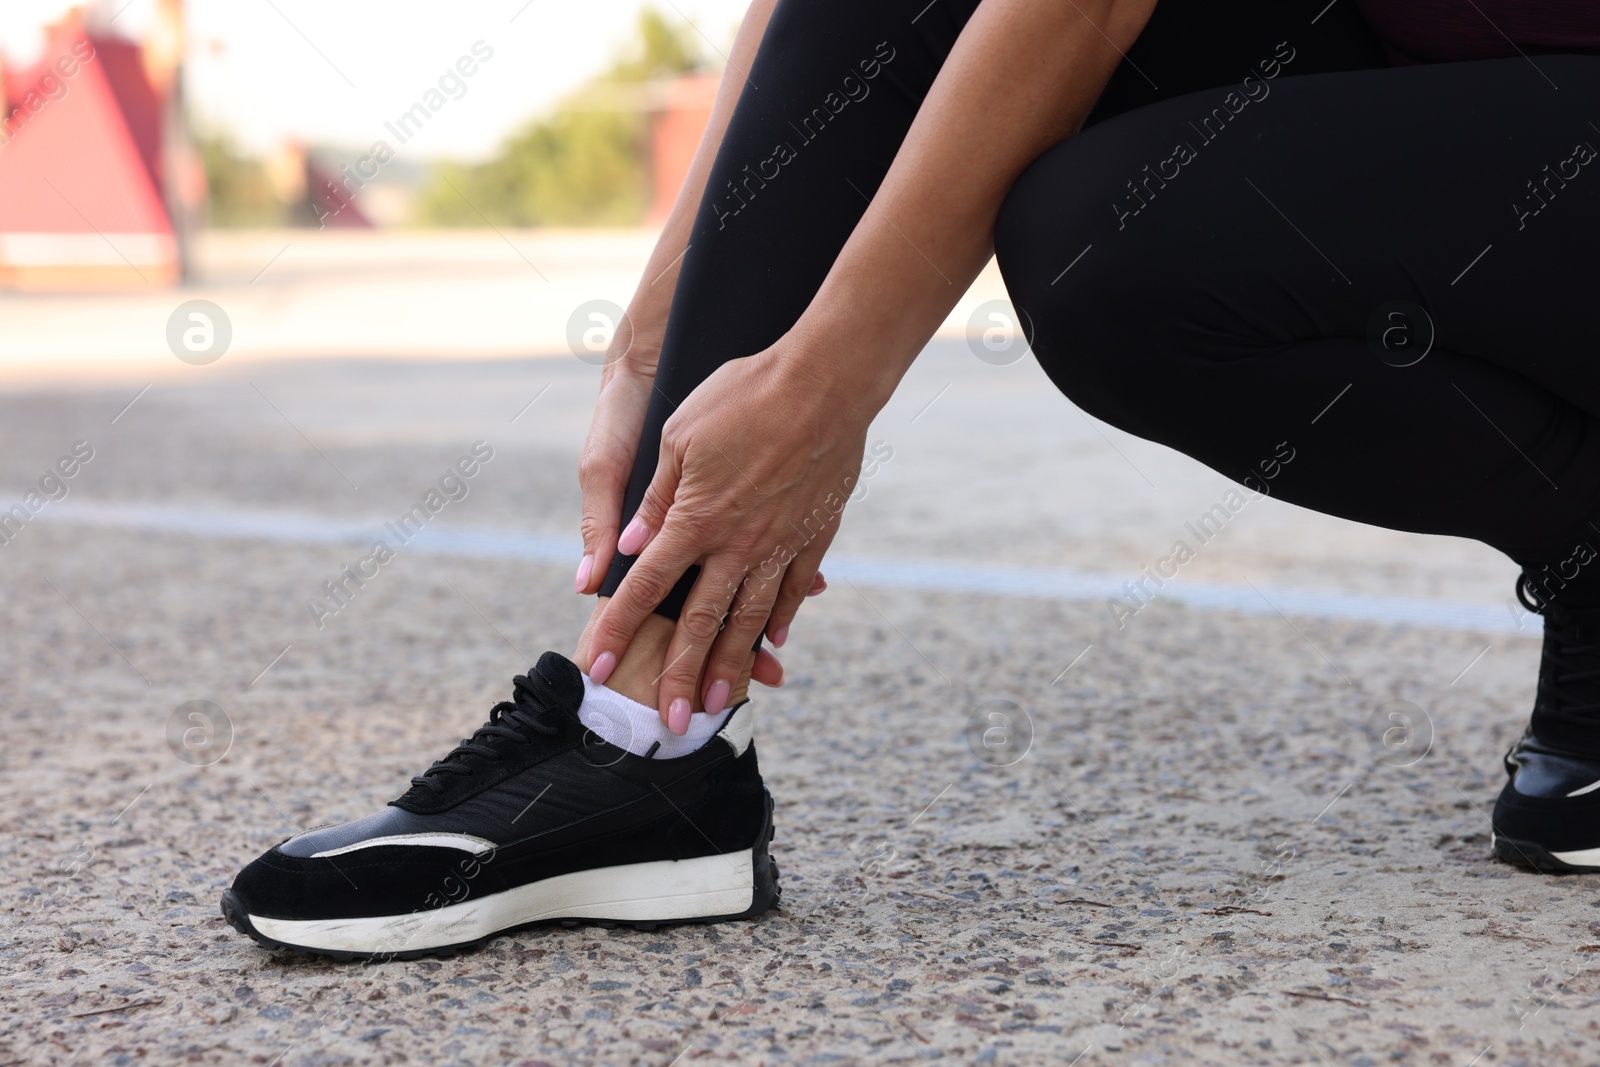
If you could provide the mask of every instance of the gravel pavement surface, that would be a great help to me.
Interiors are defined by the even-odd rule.
[[[369,813],[474,727],[542,649],[569,651],[589,605],[569,593],[573,565],[403,552],[319,630],[305,602],[363,550],[360,542],[158,530],[66,520],[79,505],[150,505],[193,516],[260,512],[336,524],[398,516],[476,439],[493,443],[496,457],[438,523],[573,538],[579,501],[573,473],[598,371],[569,359],[489,363],[213,365],[140,395],[83,388],[0,395],[0,489],[7,507],[80,439],[95,449],[68,489],[0,548],[0,697],[11,741],[2,751],[0,1063],[615,1064],[1593,1064],[1600,1061],[1600,882],[1522,872],[1490,859],[1488,811],[1504,778],[1498,758],[1522,728],[1538,660],[1537,637],[1194,609],[1158,598],[1118,629],[1104,601],[1027,599],[837,582],[803,611],[783,656],[791,683],[758,696],[757,742],[774,796],[784,906],[756,922],[654,931],[528,929],[448,960],[347,965],[265,952],[222,923],[216,900],[242,864],[299,828]],[[988,367],[958,343],[938,343],[917,366],[870,436],[893,449],[848,513],[837,554],[1140,574],[1230,485],[1190,460],[1090,420],[1054,393],[1032,362]],[[1500,604],[1515,568],[1484,546],[1344,524],[1267,498],[1242,509],[1178,579]],[[211,756],[183,747],[188,701],[214,703]]]

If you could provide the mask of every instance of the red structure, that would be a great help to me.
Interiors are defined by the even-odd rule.
[[[122,39],[88,33],[74,13],[48,30],[45,48],[32,68],[0,72],[0,287],[25,289],[120,288],[174,283],[182,277],[181,232],[175,230],[169,204],[195,202],[204,190],[191,165],[178,174],[170,133],[176,111],[177,65],[170,39],[140,46]],[[168,2],[163,12],[176,17],[177,2]]]
[[[362,184],[358,176],[349,176],[349,167],[343,168],[346,174],[331,171],[308,156],[305,166],[306,182],[310,213],[321,228],[337,228],[372,229],[376,226],[358,206],[355,200],[355,194]]]
[[[720,80],[719,75],[688,75],[665,84],[651,107],[651,149],[652,195],[648,223],[660,226],[668,215],[692,163],[695,150],[708,124]]]

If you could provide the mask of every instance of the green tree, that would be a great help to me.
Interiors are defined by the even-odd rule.
[[[647,117],[637,104],[643,94],[626,90],[650,81],[704,69],[705,63],[690,29],[677,30],[658,11],[649,8],[641,12],[634,47],[616,60],[606,74],[586,86],[548,118],[532,122],[508,140],[497,157],[480,165],[441,165],[419,202],[416,218],[426,225],[481,226],[485,218],[497,225],[629,225],[641,220],[648,203]]]
[[[243,157],[224,134],[197,137],[196,144],[202,159],[207,180],[209,225],[216,227],[265,227],[282,225],[285,220],[284,208],[275,196],[264,167],[260,161]]]

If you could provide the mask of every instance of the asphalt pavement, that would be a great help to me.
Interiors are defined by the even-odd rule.
[[[470,730],[542,649],[569,651],[588,606],[571,593],[579,499],[574,470],[599,371],[575,359],[240,361],[182,368],[152,384],[15,386],[0,396],[0,503],[42,501],[0,546],[0,698],[11,742],[0,751],[0,915],[5,916],[0,1063],[484,1064],[1239,1063],[1594,1064],[1600,985],[1600,927],[1594,879],[1528,874],[1490,859],[1488,811],[1503,780],[1499,757],[1524,724],[1539,655],[1535,623],[1507,606],[1515,567],[1480,544],[1362,527],[1264,498],[1238,509],[1151,600],[1117,593],[1163,559],[1231,485],[1187,458],[1094,421],[1057,395],[1030,359],[996,367],[959,340],[938,340],[869,434],[881,460],[845,516],[831,589],[807,604],[783,653],[790,684],[758,695],[757,745],[774,795],[784,906],[754,923],[655,931],[529,929],[449,960],[349,966],[265,952],[222,923],[216,901],[241,864],[296,830],[373,811]],[[365,549],[363,532],[403,512],[477,441],[494,455],[413,551],[402,551],[339,612],[318,619],[307,603]],[[184,733],[199,708],[211,730],[198,747]],[[85,446],[71,478],[49,475]]]

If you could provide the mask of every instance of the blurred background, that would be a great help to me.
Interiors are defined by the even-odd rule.
[[[568,319],[587,300],[626,304],[703,131],[743,6],[738,0],[649,3],[627,0],[561,5],[539,0],[451,6],[408,18],[371,3],[321,5],[301,0],[232,4],[216,0],[6,0],[0,20],[0,381],[72,379],[83,373],[132,380],[176,373],[164,326],[180,287],[215,302],[228,318],[230,359],[360,356],[465,358],[568,354]],[[1004,295],[992,269],[949,322],[957,334],[978,303]]]
[[[743,6],[736,0],[703,0],[653,7],[631,0],[559,5],[537,0],[455,6],[408,18],[374,4],[321,5],[291,0],[236,5],[215,0],[7,0],[0,10],[0,305],[5,314],[0,373],[10,379],[128,371],[145,358],[170,371],[161,323],[179,286],[217,301],[230,319],[232,357],[311,355],[502,356],[567,350],[566,322],[576,304],[599,296],[625,303],[698,143]],[[375,268],[389,285],[374,292]]]

